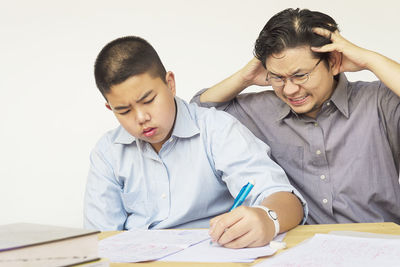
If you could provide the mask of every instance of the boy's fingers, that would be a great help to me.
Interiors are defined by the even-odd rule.
[[[242,220],[239,220],[224,231],[220,238],[218,239],[218,243],[221,245],[228,247],[235,247],[235,248],[247,246],[250,241],[247,244],[246,237],[245,239],[241,238],[244,237],[250,230],[245,227],[245,225],[243,225]],[[228,246],[225,246],[230,243],[232,243]]]
[[[254,238],[250,232],[248,232],[244,234],[228,243],[225,243],[223,246],[227,248],[235,248],[233,249],[241,248],[252,247],[252,245],[254,242]]]
[[[218,241],[218,243],[220,238],[224,233],[224,232],[238,221],[241,220],[242,216],[240,211],[242,207],[240,207],[231,212],[226,213],[217,217],[213,218],[211,224],[210,222],[210,227],[209,234],[211,238],[214,241]]]
[[[224,215],[222,214],[223,215],[219,215],[215,217],[210,220],[210,232],[212,227],[213,228],[215,223]]]

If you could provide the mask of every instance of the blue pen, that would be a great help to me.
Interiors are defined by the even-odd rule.
[[[254,182],[255,181],[251,180],[244,186],[242,188],[237,196],[234,201],[233,205],[230,210],[231,211],[242,204],[254,186]]]

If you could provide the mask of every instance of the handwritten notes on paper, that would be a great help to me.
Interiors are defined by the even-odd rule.
[[[210,238],[208,234],[208,229],[186,230],[140,230],[134,229],[110,237],[100,241],[99,246],[99,256],[103,258],[107,258],[113,262],[137,262],[155,260],[166,261],[201,262],[251,262],[260,257],[274,254],[277,250],[267,246],[255,248],[231,249],[225,248],[215,244],[210,245]],[[280,234],[274,240],[280,241],[284,238],[285,234]]]
[[[268,245],[261,247],[252,248],[232,249],[227,248],[220,246],[216,244],[210,245],[209,241],[207,240],[200,243],[190,247],[175,254],[173,254],[164,258],[160,259],[160,261],[187,262],[252,262],[259,257],[272,255],[278,250],[273,248]],[[280,234],[273,240],[280,241],[284,239],[285,234]]]
[[[147,230],[133,229],[110,237],[100,241],[99,246],[99,256],[102,257],[107,258],[113,262],[135,262],[155,260],[166,256],[175,253],[209,238],[208,229],[196,230]]]
[[[394,266],[400,266],[400,240],[396,239],[389,239],[371,238],[320,234],[316,234],[314,237],[278,255],[268,259],[254,266],[261,267],[280,266],[293,267],[302,266],[315,267],[320,266],[328,267],[333,266],[337,267],[344,266],[360,267],[373,266],[383,266],[387,267]]]

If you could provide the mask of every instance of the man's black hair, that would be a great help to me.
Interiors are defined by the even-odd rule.
[[[265,68],[266,66],[266,60],[270,55],[278,54],[288,48],[295,48],[301,46],[306,46],[319,47],[331,43],[331,40],[313,32],[313,28],[319,27],[322,28],[327,29],[332,32],[338,30],[338,26],[334,19],[323,13],[306,9],[294,9],[290,8],[282,11],[273,16],[266,24],[260,33],[258,38],[255,43],[254,54],[262,63]],[[312,52],[316,58],[322,58],[326,63],[330,53],[322,53]]]

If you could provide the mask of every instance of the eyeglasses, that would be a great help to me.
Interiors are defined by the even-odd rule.
[[[311,74],[322,60],[322,58],[320,58],[317,63],[316,63],[312,69],[312,70],[307,73],[301,74],[295,74],[291,76],[287,77],[282,77],[276,76],[270,73],[268,73],[266,79],[271,85],[273,87],[279,88],[284,87],[285,84],[288,79],[294,84],[298,85],[306,83],[309,79],[310,74]]]

